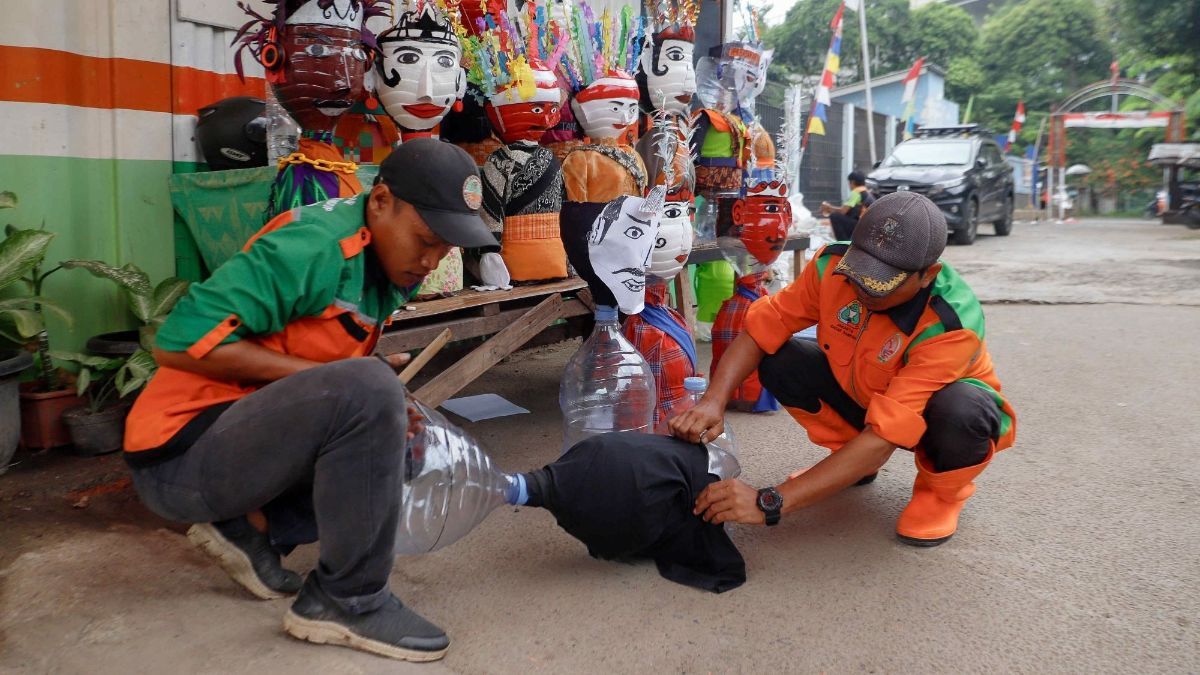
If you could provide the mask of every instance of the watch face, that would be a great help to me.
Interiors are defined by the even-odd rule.
[[[760,509],[765,512],[770,512],[779,510],[782,505],[782,498],[775,489],[769,488],[759,492],[758,501]]]

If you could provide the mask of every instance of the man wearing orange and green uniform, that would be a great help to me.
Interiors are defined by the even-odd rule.
[[[395,658],[424,661],[440,658],[449,644],[444,632],[401,604],[387,586],[393,564],[406,441],[420,426],[395,371],[407,358],[370,358],[384,325],[453,246],[486,247],[497,243],[478,215],[483,190],[474,162],[463,150],[436,140],[422,138],[403,145],[381,163],[378,183],[367,193],[295,209],[279,215],[207,280],[192,286],[157,334],[154,353],[160,368],[129,414],[124,452],[140,497],[152,511],[171,520],[196,523],[188,535],[248,590],[264,599],[300,592],[284,621],[285,630],[299,639],[344,645]],[[276,543],[297,544],[295,539],[278,542],[278,525],[289,520],[303,524],[314,521],[321,541],[318,564],[304,582],[282,567]],[[266,513],[266,533],[244,514]]]
[[[850,485],[870,483],[897,447],[913,450],[917,471],[912,498],[897,521],[897,534],[907,543],[927,547],[945,542],[956,531],[960,510],[975,490],[974,481],[998,451],[1013,445],[1016,413],[1002,393],[984,339],[984,316],[978,300],[962,278],[939,258],[946,243],[946,223],[939,208],[922,195],[900,192],[879,199],[862,219],[851,242],[826,245],[799,279],[778,294],[756,301],[749,310],[744,331],[726,353],[702,402],[669,422],[673,434],[696,442],[722,433],[724,407],[731,392],[756,368],[763,384],[807,431],[811,441],[832,451],[832,455],[774,487],[757,490],[735,479],[709,485],[697,500],[695,510],[710,522],[777,523],[781,515],[808,506]],[[817,325],[817,342],[794,338],[793,333]]]

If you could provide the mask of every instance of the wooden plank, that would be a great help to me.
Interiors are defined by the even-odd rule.
[[[586,282],[576,276],[568,279],[528,286],[518,286],[506,291],[493,291],[485,292],[466,290],[452,297],[422,302],[415,302],[407,305],[413,309],[402,309],[393,315],[393,320],[397,323],[474,307],[480,307],[514,300],[575,291],[586,287]]]
[[[452,331],[448,329],[444,329],[429,345],[424,348],[418,356],[414,359],[403,369],[399,375],[400,380],[407,385],[413,378],[450,340],[452,336]]]
[[[380,339],[375,351],[384,355],[408,351],[422,347],[444,330],[451,330],[455,341],[471,339],[493,334],[519,319],[529,311],[529,306],[501,311],[493,316],[480,316],[451,319],[423,326],[393,330],[385,333]],[[590,315],[592,311],[576,298],[563,302],[560,318]]]
[[[434,407],[439,405],[528,341],[551,323],[559,318],[563,303],[561,295],[555,294],[548,297],[475,350],[436,377],[412,395],[427,405]]]
[[[684,320],[689,333],[695,335],[695,321],[697,302],[693,285],[688,267],[685,265],[674,280],[675,285],[677,308]]]

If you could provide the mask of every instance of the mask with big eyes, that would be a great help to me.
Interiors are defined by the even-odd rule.
[[[379,36],[380,55],[377,60],[378,87],[377,96],[384,108],[401,129],[424,132],[438,125],[457,100],[461,99],[466,89],[466,75],[461,66],[461,47],[449,23],[433,9],[433,3],[427,3],[422,12],[405,12],[395,26]]]
[[[644,50],[641,56],[642,69],[646,80],[645,86],[650,103],[653,107],[677,113],[685,113],[689,110],[691,101],[696,90],[696,77],[693,63],[694,47],[692,42],[680,39],[661,38],[656,34],[653,48]]]
[[[363,43],[361,30],[320,24],[289,24],[284,27],[281,42],[284,59],[281,80],[272,84],[276,96],[281,104],[305,131],[332,131],[340,115],[363,97],[364,73],[369,55]]]
[[[631,77],[625,75],[602,78],[581,90],[571,102],[572,110],[585,134],[592,140],[615,139],[621,137],[629,126],[636,122],[639,114],[639,94],[636,83]]]
[[[541,102],[526,102],[518,100],[512,103],[495,104],[490,101],[484,106],[491,126],[499,138],[507,144],[523,141],[535,142],[543,136],[547,130],[557,124],[560,118],[560,108],[557,103]],[[493,100],[503,100],[503,94],[493,98]]]
[[[594,278],[587,279],[599,304],[606,304],[610,294],[616,306],[625,314],[637,314],[644,308],[645,274],[658,234],[660,217],[657,212],[642,212],[647,202],[643,198],[623,196],[608,203],[592,225],[588,241],[588,254]],[[597,292],[597,281],[607,293]]]
[[[785,196],[751,194],[736,201],[733,207],[733,226],[728,236],[723,238],[720,243],[723,252],[742,276],[764,269],[775,261],[783,251],[791,221],[791,207]]]
[[[540,61],[534,60],[526,72],[532,74],[532,82],[527,81],[515,83],[491,96],[484,106],[493,131],[506,145],[522,141],[535,143],[552,127],[559,122],[561,115],[561,99],[563,93],[553,72]],[[529,98],[522,98],[521,93],[524,88]]]
[[[667,201],[664,207],[654,247],[651,254],[649,273],[664,280],[673,279],[681,271],[692,249],[693,239],[692,213],[693,207],[690,201]]]

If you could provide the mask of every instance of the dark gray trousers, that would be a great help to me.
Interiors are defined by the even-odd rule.
[[[953,382],[934,393],[927,403],[924,414],[927,429],[919,444],[938,473],[978,464],[986,459],[993,440],[999,438],[1000,424],[1000,409],[990,395],[979,388],[963,382]],[[866,427],[866,410],[857,404],[837,382],[825,354],[818,345],[810,340],[793,338],[777,352],[764,358],[758,370],[761,383],[783,405],[817,413],[823,402],[860,431]]]
[[[185,522],[209,522],[235,518],[285,498],[311,503],[320,540],[320,556],[316,571],[321,587],[351,612],[366,612],[378,608],[389,595],[388,577],[393,565],[407,426],[405,389],[391,369],[375,357],[332,362],[276,381],[232,404],[184,454],[154,465],[132,469],[134,485],[146,506],[164,518]]]

